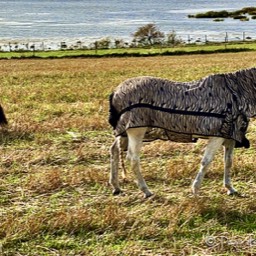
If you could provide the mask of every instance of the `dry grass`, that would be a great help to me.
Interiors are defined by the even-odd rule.
[[[111,129],[108,124],[108,95],[121,81],[132,76],[145,75],[159,76],[175,80],[186,81],[197,79],[210,73],[225,72],[254,66],[256,62],[256,53],[237,53],[187,56],[109,59],[7,60],[0,61],[1,102],[9,120],[9,130],[2,129],[0,135],[1,148],[0,183],[0,250],[3,255],[215,255],[253,255],[256,251],[256,238],[255,159],[254,155],[255,139],[255,123],[251,123],[249,136],[253,147],[248,150],[241,149],[236,151],[234,171],[234,184],[247,197],[241,198],[227,197],[222,187],[223,164],[221,151],[216,159],[205,179],[200,198],[191,197],[190,184],[197,171],[205,141],[194,144],[182,144],[157,141],[144,146],[142,154],[143,173],[149,185],[156,195],[145,201],[136,186],[132,173],[128,173],[128,180],[121,183],[126,194],[113,198],[108,182],[109,160],[108,151],[113,139]]]

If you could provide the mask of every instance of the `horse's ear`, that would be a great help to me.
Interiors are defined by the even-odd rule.
[[[6,117],[4,113],[4,111],[2,107],[0,105],[0,125],[8,124]]]

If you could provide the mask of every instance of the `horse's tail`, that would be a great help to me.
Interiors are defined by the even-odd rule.
[[[119,118],[120,117],[118,112],[114,106],[112,100],[113,102],[113,99],[114,93],[112,93],[109,98],[109,122],[111,126],[115,129],[117,125]]]
[[[4,125],[8,123],[3,109],[0,105],[0,125]]]

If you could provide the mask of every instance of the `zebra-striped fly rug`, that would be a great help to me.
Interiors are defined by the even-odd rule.
[[[144,140],[163,139],[167,139],[178,142],[193,142],[195,137],[221,137],[235,140],[238,146],[249,147],[249,142],[245,137],[251,113],[256,113],[255,109],[250,109],[252,105],[256,105],[256,69],[252,68],[231,73],[211,75],[196,81],[188,82],[176,82],[165,79],[150,77],[138,77],[129,79],[120,84],[110,97],[110,113],[109,122],[113,126],[115,136],[125,136],[127,129],[137,127],[148,127],[148,131]]]

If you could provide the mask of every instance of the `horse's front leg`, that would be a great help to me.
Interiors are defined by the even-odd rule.
[[[233,158],[233,153],[235,145],[235,141],[233,140],[226,140],[224,144],[225,148],[224,157],[225,166],[224,171],[224,181],[223,179],[224,186],[227,190],[227,194],[229,195],[236,194],[237,192],[233,187],[231,181],[230,175],[230,171],[232,166]]]
[[[206,172],[216,153],[223,143],[225,139],[223,138],[211,137],[213,138],[210,138],[205,150],[204,155],[202,159],[200,169],[192,185],[192,191],[195,195],[199,193],[198,192],[201,186],[202,181]]]
[[[134,173],[137,179],[138,186],[140,189],[144,194],[145,198],[150,197],[152,194],[149,190],[147,185],[141,173],[140,168],[140,152],[142,145],[143,138],[145,134],[146,130],[146,128],[132,128],[127,130],[128,140],[128,153],[127,157],[131,162],[131,169]]]

